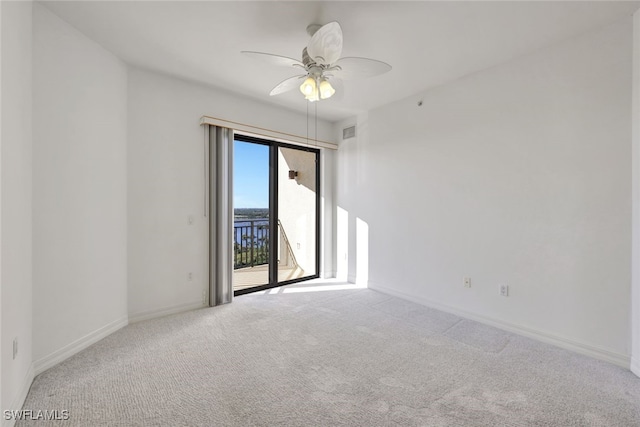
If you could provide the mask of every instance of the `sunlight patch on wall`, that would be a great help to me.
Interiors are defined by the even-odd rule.
[[[356,218],[356,270],[357,276],[356,283],[365,287],[368,285],[369,266],[369,227],[367,223],[360,218]]]
[[[336,277],[342,280],[346,280],[348,273],[348,233],[349,227],[348,223],[349,217],[348,212],[344,209],[338,206],[337,211],[337,224],[336,228],[337,232],[336,247],[337,252],[336,261]]]

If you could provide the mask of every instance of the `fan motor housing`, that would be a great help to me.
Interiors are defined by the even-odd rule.
[[[317,64],[312,60],[308,54],[306,46],[302,52],[302,62],[307,70],[311,67]]]

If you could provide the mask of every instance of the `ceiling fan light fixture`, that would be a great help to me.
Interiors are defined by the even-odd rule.
[[[306,97],[308,97],[312,95],[317,92],[317,87],[315,79],[313,77],[309,76],[300,86],[300,90],[302,94]]]
[[[316,87],[316,89],[312,94],[305,96],[305,99],[311,102],[315,102],[320,100],[319,92]]]
[[[320,96],[321,99],[327,99],[331,97],[335,92],[335,90],[331,85],[328,80],[324,79],[323,79],[320,84],[319,86]]]

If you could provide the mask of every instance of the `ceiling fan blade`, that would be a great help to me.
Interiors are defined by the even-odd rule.
[[[307,47],[307,53],[313,61],[319,64],[327,65],[332,64],[338,60],[342,52],[343,36],[340,25],[334,21],[323,26],[313,35]]]
[[[291,77],[284,80],[271,90],[270,95],[271,96],[277,95],[294,89],[298,87],[302,84],[302,79],[308,76],[304,75],[300,75],[298,76]]]
[[[335,76],[327,76],[327,79],[336,90],[343,89],[343,83],[341,79]]]
[[[337,77],[345,80],[352,79],[357,79],[371,77],[385,73],[392,69],[391,65],[384,62],[367,58],[351,57],[346,57],[338,60],[333,66],[340,66],[340,69],[332,70],[329,72]]]
[[[301,62],[295,59],[283,56],[266,53],[250,51],[241,51],[242,54],[249,57],[263,61],[269,63],[273,65],[291,67],[300,67],[304,70],[304,64]]]

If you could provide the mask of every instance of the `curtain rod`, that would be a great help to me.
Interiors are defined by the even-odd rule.
[[[300,145],[304,145],[310,147],[318,147],[336,150],[338,149],[338,145],[332,142],[306,138],[307,137],[282,132],[259,127],[205,115],[201,117],[200,124],[205,126],[205,124],[225,127],[234,129],[236,131],[243,132],[247,132],[257,136],[261,136],[281,140],[281,142],[292,142]]]

